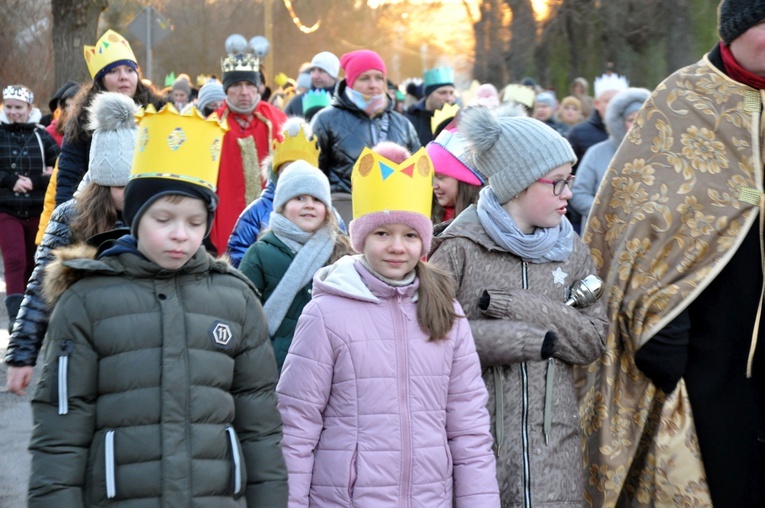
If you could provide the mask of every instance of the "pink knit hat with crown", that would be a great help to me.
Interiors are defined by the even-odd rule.
[[[430,217],[413,211],[403,210],[385,210],[365,214],[354,218],[349,225],[349,233],[352,246],[357,252],[362,253],[367,236],[378,228],[391,224],[405,224],[416,230],[422,241],[422,256],[426,255],[430,250],[432,239],[432,224]],[[407,148],[392,142],[381,142],[371,150],[394,164],[401,164],[412,156]],[[423,196],[430,204],[431,196]],[[359,170],[355,166],[354,171]]]
[[[340,66],[345,72],[347,85],[352,88],[355,81],[360,74],[370,70],[376,70],[380,71],[387,76],[387,70],[384,62],[380,56],[372,50],[362,49],[343,54],[340,60]]]

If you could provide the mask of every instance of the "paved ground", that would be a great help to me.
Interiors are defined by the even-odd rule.
[[[19,397],[7,392],[6,387],[6,364],[0,361],[0,508],[21,508],[26,506],[26,493],[29,471],[29,455],[27,451],[27,447],[31,431],[30,389],[25,397]],[[5,350],[8,343],[8,335],[7,331],[8,319],[7,312],[4,304],[5,292],[5,284],[3,276],[2,260],[0,257],[0,359],[4,358]]]

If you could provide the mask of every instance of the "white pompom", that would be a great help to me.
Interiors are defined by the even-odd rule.
[[[247,48],[247,41],[245,37],[239,34],[232,34],[226,39],[225,46],[226,52],[229,54],[237,54],[245,52]]]

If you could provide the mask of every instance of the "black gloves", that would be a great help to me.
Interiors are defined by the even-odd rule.
[[[671,393],[675,389],[678,382],[684,375],[688,357],[688,349],[690,325],[690,319],[686,309],[638,350],[635,355],[635,364],[653,383],[657,387],[667,394]]]
[[[553,331],[547,331],[544,338],[541,350],[541,359],[546,360],[553,356],[557,342],[559,338],[557,334]]]

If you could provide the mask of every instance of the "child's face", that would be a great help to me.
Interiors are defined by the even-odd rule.
[[[414,269],[422,254],[422,241],[417,231],[413,228],[404,224],[391,224],[373,230],[367,237],[365,241],[363,254],[373,270],[387,278],[394,280],[401,280]]]
[[[284,205],[283,214],[286,218],[296,225],[304,232],[312,233],[321,228],[325,220],[327,211],[325,206],[322,202],[310,195],[301,195],[291,199]]]
[[[440,206],[446,208],[455,206],[458,190],[458,179],[439,173],[435,173],[433,183],[434,194],[437,201]]]
[[[567,200],[572,196],[570,185],[563,185],[563,189],[559,195],[554,195],[554,185],[538,181],[533,183],[515,198],[502,205],[511,215],[519,228],[526,234],[532,234],[536,228],[548,228],[557,227],[566,213]],[[554,169],[546,174],[542,179],[550,181],[566,180],[571,174],[571,164],[567,163]]]
[[[162,268],[173,270],[181,268],[197,251],[201,245],[206,231],[208,211],[202,200],[188,197],[164,196],[152,203],[140,219],[137,231],[137,248],[142,254]]]

